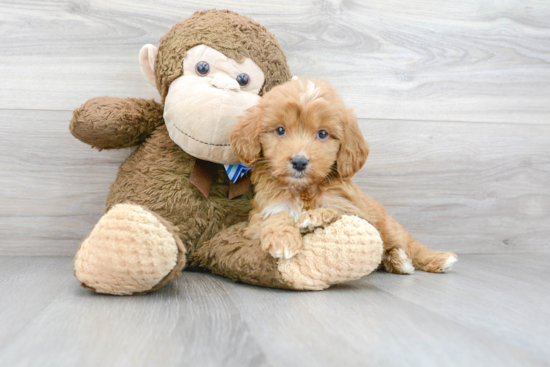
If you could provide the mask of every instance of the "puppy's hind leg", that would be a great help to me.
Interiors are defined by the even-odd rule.
[[[384,243],[384,251],[382,263],[385,270],[389,272],[404,274],[412,274],[415,269],[428,272],[439,273],[448,271],[457,260],[456,254],[449,252],[441,252],[430,249],[415,239],[398,223],[390,216],[387,216],[386,222],[382,236]]]

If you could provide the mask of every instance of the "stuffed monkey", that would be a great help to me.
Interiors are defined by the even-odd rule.
[[[100,97],[91,99],[75,111],[69,129],[75,137],[97,149],[118,149],[133,146],[138,147],[120,167],[115,181],[111,186],[103,216],[79,247],[74,262],[74,273],[83,286],[95,292],[122,295],[138,294],[156,290],[179,275],[187,265],[203,267],[234,280],[265,286],[295,289],[324,289],[333,284],[359,278],[375,269],[380,261],[382,248],[379,234],[369,223],[356,217],[346,217],[324,229],[319,229],[304,237],[304,251],[291,259],[276,259],[262,251],[257,241],[246,240],[242,234],[250,208],[251,191],[246,167],[240,165],[229,144],[229,132],[240,114],[257,103],[263,94],[291,77],[284,53],[272,34],[251,19],[226,10],[206,10],[195,14],[174,26],[160,41],[159,48],[148,44],[141,49],[139,57],[142,74],[159,90],[161,102],[131,98]]]

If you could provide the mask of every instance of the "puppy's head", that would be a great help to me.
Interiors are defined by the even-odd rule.
[[[365,163],[368,153],[368,147],[357,124],[356,119],[351,110],[347,109],[339,96],[327,82],[322,80],[312,81],[302,78],[297,78],[273,89],[264,96],[257,105],[249,109],[246,113],[232,129],[230,136],[230,142],[235,154],[246,165],[266,165],[273,176],[284,184],[294,186],[307,186],[320,182],[331,174],[346,179],[354,175]]]

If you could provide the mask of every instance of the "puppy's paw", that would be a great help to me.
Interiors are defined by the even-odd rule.
[[[300,251],[303,247],[302,238],[297,228],[288,226],[289,227],[275,227],[263,228],[261,236],[261,246],[264,251],[268,251],[274,258],[290,259]]]
[[[336,210],[328,208],[318,208],[306,212],[300,217],[296,225],[301,233],[313,232],[316,228],[323,227],[323,228],[339,219],[341,216]]]
[[[437,273],[441,273],[450,270],[454,263],[458,261],[457,255],[452,252],[435,252],[427,259],[425,259],[424,263],[420,265],[419,269],[428,272]]]
[[[382,260],[383,268],[388,272],[400,274],[413,274],[415,270],[411,260],[407,255],[403,249],[399,248],[393,248],[383,254]]]

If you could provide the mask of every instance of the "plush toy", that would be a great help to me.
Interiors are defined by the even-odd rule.
[[[78,249],[74,262],[74,273],[83,286],[96,292],[123,295],[137,294],[156,290],[180,274],[186,266],[199,266],[237,281],[271,287],[318,290],[368,274],[377,267],[381,260],[382,242],[377,231],[365,220],[348,215],[324,229],[320,228],[304,237],[304,251],[290,259],[275,259],[262,250],[258,241],[246,240],[243,235],[252,196],[246,167],[240,165],[229,144],[229,132],[240,114],[257,103],[263,94],[291,77],[286,58],[277,41],[264,27],[248,18],[226,10],[206,10],[195,14],[174,26],[160,41],[159,48],[148,44],[141,49],[139,57],[142,73],[160,91],[161,101],[127,98],[97,97],[75,110],[69,131],[78,139],[100,150],[139,146],[121,166],[108,196],[104,215]]]

